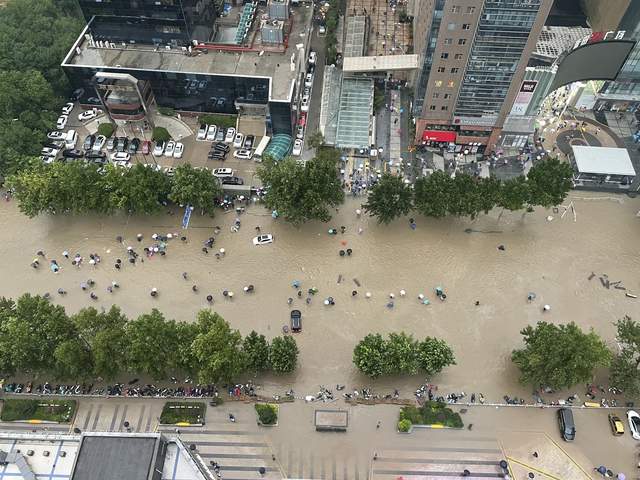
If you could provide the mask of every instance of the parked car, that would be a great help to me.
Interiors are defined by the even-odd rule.
[[[224,141],[226,143],[231,143],[234,141],[235,137],[236,131],[234,127],[229,127],[226,131],[226,133]]]
[[[252,150],[241,149],[234,151],[233,157],[240,159],[250,159],[252,156]]]
[[[219,128],[216,134],[215,141],[218,142],[224,142],[225,138],[225,132],[224,128]]]
[[[210,151],[208,154],[207,158],[210,160],[224,161],[226,158],[226,154],[222,152],[216,151]]]
[[[197,133],[197,140],[205,140],[207,136],[207,125],[205,124],[201,124]]]
[[[299,124],[296,128],[296,138],[299,139],[303,139],[304,135],[304,127],[300,125]]]
[[[78,116],[78,120],[82,122],[96,118],[99,114],[101,110],[94,108],[80,113]]]
[[[558,417],[560,432],[562,436],[565,441],[572,441],[575,439],[576,431],[575,425],[571,408],[560,408],[557,413]]]
[[[47,157],[55,157],[59,153],[59,149],[55,149],[50,147],[44,147],[41,151],[41,155]]]
[[[165,149],[165,143],[163,142],[156,142],[156,144],[153,150],[153,156],[159,157],[157,156],[162,156]]]
[[[69,102],[64,105],[61,110],[63,115],[69,115],[73,109],[74,107],[74,103]]]
[[[295,309],[290,312],[290,317],[291,331],[294,332],[300,332],[302,328],[301,323],[301,318],[302,316],[300,310]]]
[[[169,140],[166,145],[164,152],[164,156],[168,157],[172,157],[175,147],[175,141],[171,140]]]
[[[167,176],[172,177],[174,176],[175,172],[175,168],[173,167],[166,167],[164,170],[164,172]]]
[[[218,168],[213,170],[213,175],[220,178],[225,177],[229,177],[233,176],[233,170],[230,168]]]
[[[311,51],[309,55],[309,63],[311,64],[315,64],[317,59],[317,54],[315,51]]]
[[[235,136],[233,142],[234,149],[235,148],[240,148],[243,146],[244,138],[243,134],[238,132]]]
[[[127,137],[120,137],[117,139],[117,143],[116,148],[117,152],[125,152],[127,148],[129,142]]]
[[[140,146],[140,140],[137,138],[133,138],[130,143],[128,148],[128,152],[132,155],[136,154]]]
[[[132,165],[131,164],[128,160],[117,160],[112,163],[115,165],[115,166],[127,168],[131,168]]]
[[[253,238],[253,244],[257,246],[259,245],[263,245],[273,243],[274,238],[272,234],[263,234]]]
[[[206,140],[209,141],[214,141],[216,137],[217,131],[218,129],[216,125],[209,125],[207,131],[206,136]]]
[[[303,94],[304,95],[305,95],[309,96],[311,93],[311,87],[304,87]]]
[[[244,183],[243,179],[239,177],[235,176],[231,176],[233,177],[225,177],[221,178],[221,183],[224,185],[243,185]]]
[[[68,115],[60,115],[57,120],[56,123],[56,127],[59,131],[60,130],[64,129],[67,123],[68,119]]]
[[[307,87],[311,87],[313,83],[313,76],[311,73],[307,73],[305,77],[305,81],[304,85]]]
[[[247,135],[245,138],[243,146],[244,149],[252,149],[253,145],[254,145],[255,137],[254,135]]]
[[[98,135],[95,140],[92,147],[92,151],[95,152],[100,152],[100,151],[105,145],[107,141],[106,137],[102,135]]]
[[[622,421],[618,416],[609,413],[608,418],[613,435],[618,436],[620,436],[624,434],[624,425]]]
[[[89,153],[86,153],[84,158],[88,160],[94,161],[97,160],[101,159],[106,160],[106,154],[103,152],[93,152]]]
[[[325,35],[326,33],[326,26],[324,25],[320,25],[318,31],[319,35]]]
[[[223,150],[225,152],[229,152],[230,150],[230,146],[222,142],[218,142],[214,144],[212,148]]]
[[[87,135],[83,143],[83,148],[86,152],[87,151],[91,150],[96,139],[95,135]]]
[[[84,156],[84,152],[80,150],[74,149],[66,149],[62,151],[62,156],[65,158],[81,158]]]
[[[52,131],[47,134],[47,138],[53,140],[64,140],[66,137],[66,132],[64,132],[56,130],[57,131]]]
[[[151,142],[147,140],[146,140],[142,142],[142,146],[141,150],[143,155],[147,155],[150,153],[151,149]]]
[[[106,147],[108,151],[112,151],[115,149],[117,141],[117,138],[115,137],[111,137],[107,140]]]
[[[181,142],[177,142],[174,149],[173,153],[173,157],[177,159],[182,158],[184,151],[184,146]]]
[[[111,161],[116,162],[120,162],[118,161],[125,162],[129,162],[131,157],[129,153],[125,152],[117,152],[111,155]]]
[[[64,142],[62,141],[49,141],[51,142],[47,142],[43,143],[43,147],[46,147],[59,150],[60,149],[64,146]]]
[[[301,103],[301,111],[306,112],[308,112],[310,103],[310,97],[308,96],[303,96]]]
[[[640,440],[640,415],[636,412],[630,409],[627,413],[628,422],[632,436],[636,440]]]
[[[303,141],[300,139],[296,139],[293,146],[292,155],[297,156],[301,155],[303,146]]]

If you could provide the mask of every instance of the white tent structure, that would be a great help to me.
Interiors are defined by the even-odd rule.
[[[616,186],[619,188],[628,188],[635,179],[636,173],[628,153],[626,149],[622,148],[581,146],[576,145],[572,147],[570,158],[575,170],[574,179],[577,186],[584,186],[601,184],[609,187]]]

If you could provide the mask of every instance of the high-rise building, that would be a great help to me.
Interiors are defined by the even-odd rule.
[[[529,58],[554,0],[428,0],[420,3],[420,7],[414,9],[414,38],[415,52],[420,55],[422,67],[415,83],[414,113],[417,117],[416,140],[431,142],[452,142],[485,146],[489,151],[493,149],[515,98],[520,90]]]

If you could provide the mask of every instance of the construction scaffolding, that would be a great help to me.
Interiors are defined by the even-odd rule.
[[[369,56],[400,55],[412,53],[413,49],[412,42],[412,26],[410,22],[404,23],[400,21],[406,11],[406,0],[398,0],[396,5],[388,0],[349,0],[346,12],[346,17],[357,16],[369,16],[369,25],[368,40],[364,55]]]

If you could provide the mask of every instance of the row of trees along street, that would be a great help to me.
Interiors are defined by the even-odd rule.
[[[156,309],[129,320],[116,306],[101,312],[92,307],[83,309],[73,315],[67,315],[63,307],[54,305],[43,297],[24,294],[15,301],[4,298],[0,299],[0,372],[5,375],[51,375],[64,380],[72,380],[96,378],[111,379],[126,372],[138,375],[147,375],[157,380],[166,379],[170,372],[179,372],[197,376],[199,382],[204,384],[228,382],[246,373],[256,374],[262,372],[288,373],[296,369],[298,350],[295,340],[290,336],[274,338],[270,344],[264,336],[253,331],[244,338],[216,313],[206,310],[198,312],[195,322],[189,323],[165,319],[162,313]]]

